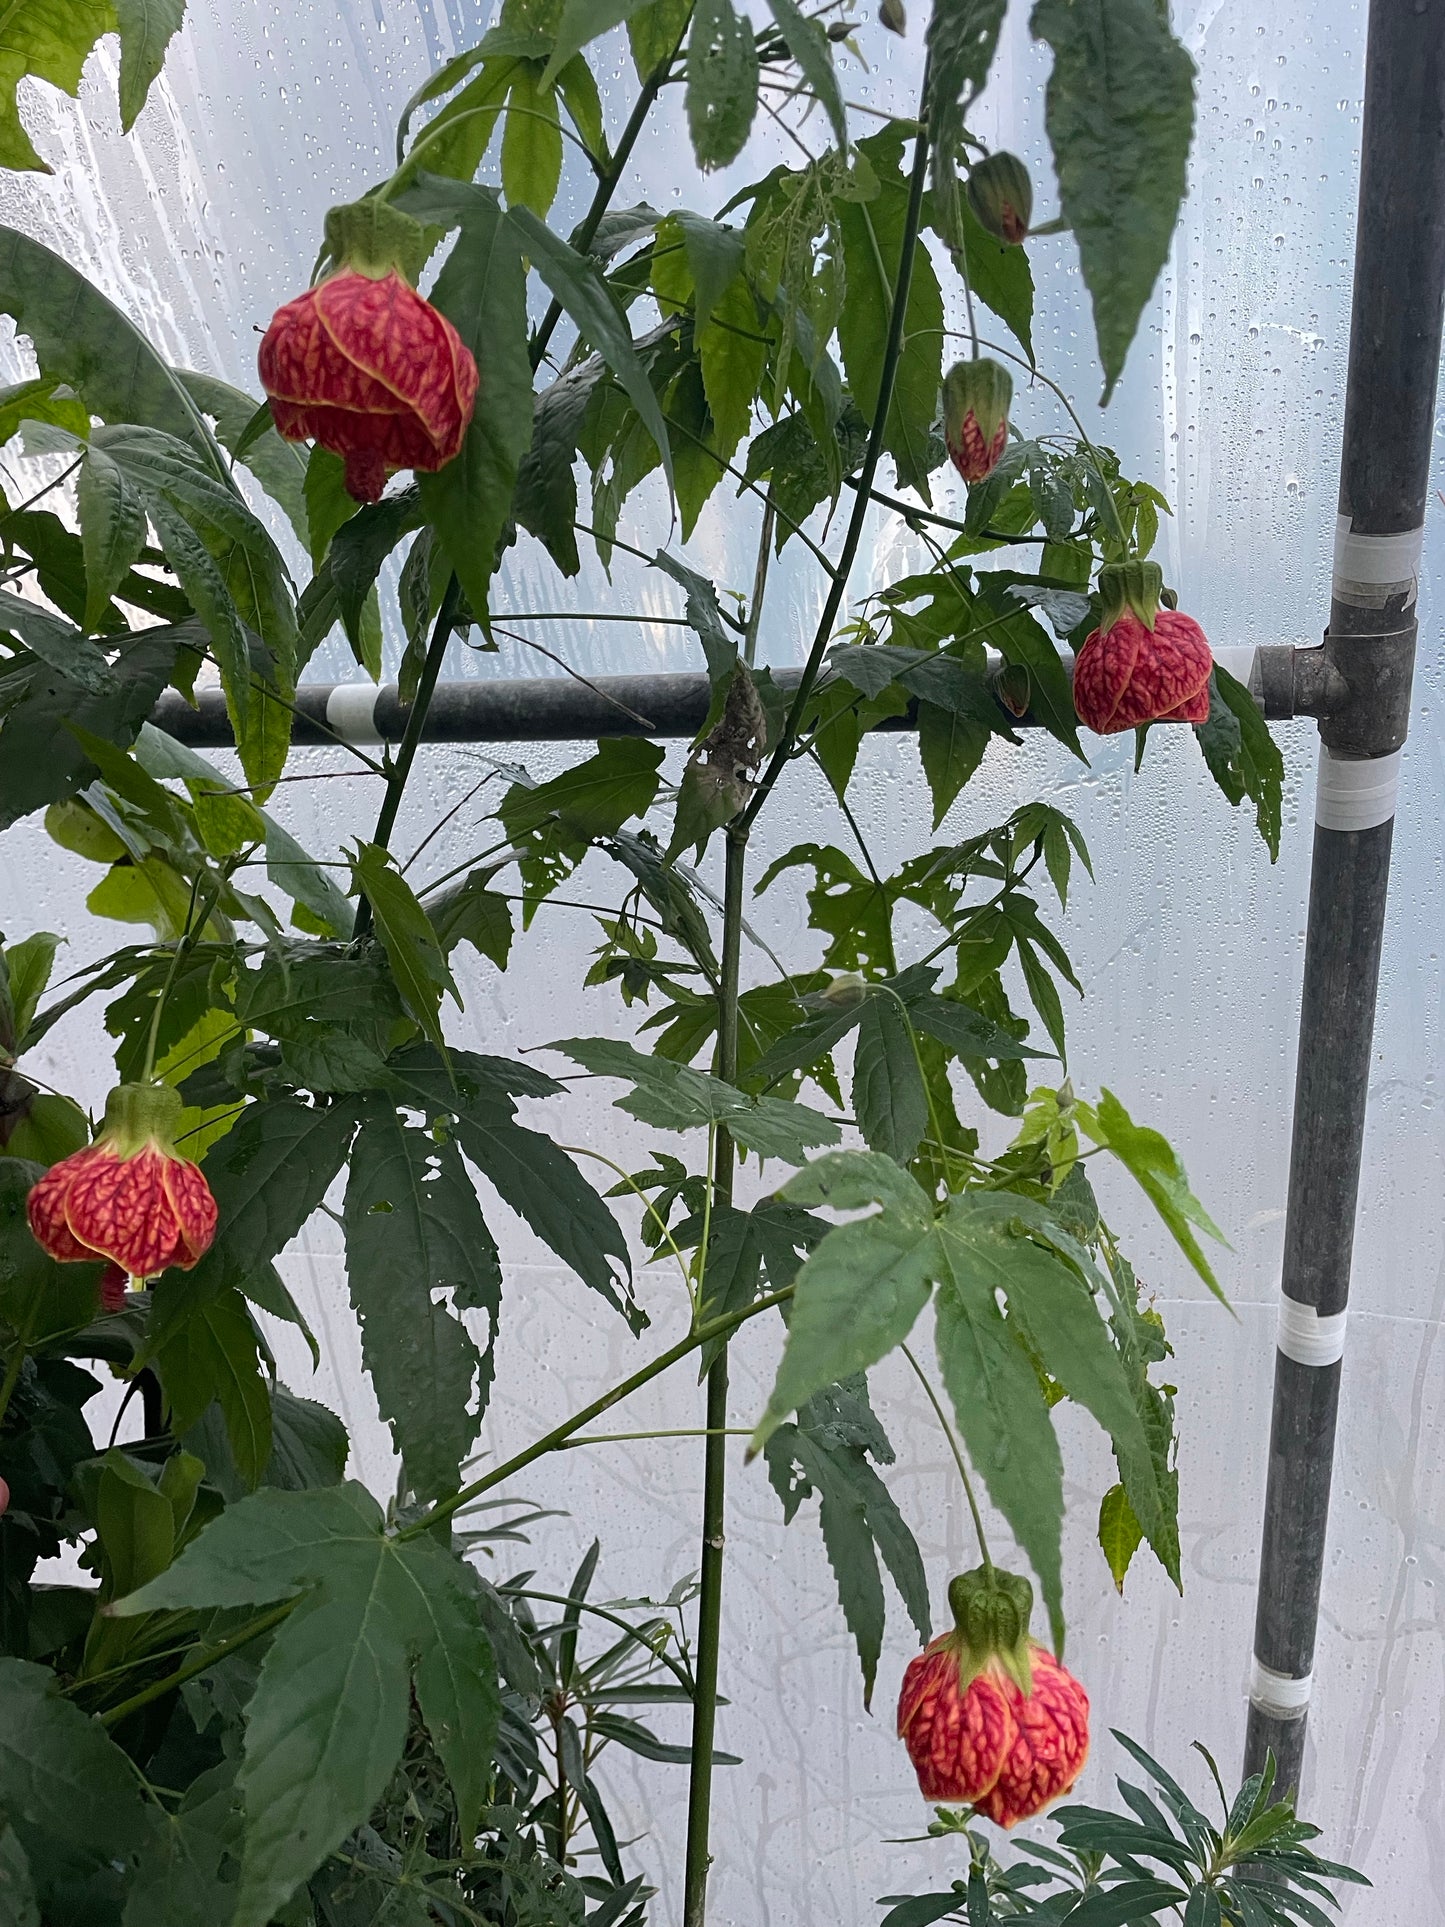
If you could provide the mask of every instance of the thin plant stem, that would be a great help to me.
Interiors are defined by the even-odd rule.
[[[775,520],[775,505],[770,487],[765,499],[752,595],[749,605],[747,625],[744,638],[744,660],[750,668],[755,664],[759,629],[771,557]]]
[[[564,1449],[608,1443],[649,1441],[658,1439],[727,1436],[750,1437],[750,1427],[724,1427],[717,1431],[704,1427],[691,1427],[580,1435],[571,1438]]]
[[[977,1538],[984,1567],[990,1580],[994,1578],[994,1569],[984,1532],[981,1516],[968,1470],[954,1430],[930,1380],[910,1347],[905,1342],[900,1348],[923,1388],[949,1444],[966,1496]]]
[[[717,1705],[725,1531],[728,1352],[725,1340],[708,1370],[706,1388],[706,1424],[697,1644],[684,1876],[684,1927],[704,1927],[709,1856],[710,1811]],[[726,832],[724,909],[715,1073],[729,1083],[737,1079],[738,1009],[747,835],[746,821],[736,818]],[[732,1202],[735,1156],[731,1133],[718,1126],[714,1145],[711,1196],[720,1203]]]
[[[751,827],[789,759],[804,711],[814,688],[863,535],[901,353],[908,296],[921,221],[929,146],[927,115],[930,72],[926,66],[923,79],[919,119],[898,268],[873,421],[853,509],[810,650],[780,738],[741,819],[744,827]]]
[[[297,1600],[289,1599],[271,1608],[216,1646],[200,1652],[170,1675],[155,1681],[99,1716],[102,1724],[111,1727],[205,1671],[221,1659],[240,1649],[276,1626],[292,1612]]]
[[[792,1298],[794,1287],[788,1286],[755,1300],[750,1305],[695,1327],[688,1335],[495,1469],[432,1506],[425,1515],[400,1530],[396,1537],[402,1542],[434,1530],[444,1521],[471,1505],[473,1501],[564,1444],[577,1432],[699,1348],[754,1317]]]
[[[461,598],[461,585],[456,573],[451,573],[441,599],[416,692],[395,761],[386,776],[386,790],[371,841],[384,851],[388,848],[439,675]],[[370,901],[363,896],[358,905],[353,935],[358,938],[367,935],[373,922]]]

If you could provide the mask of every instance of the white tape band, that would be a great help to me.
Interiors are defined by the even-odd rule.
[[[1337,831],[1361,831],[1389,821],[1395,815],[1401,755],[1399,751],[1378,758],[1360,759],[1337,758],[1322,745],[1319,757],[1315,819],[1318,826]]]
[[[1423,528],[1384,535],[1365,534],[1354,531],[1346,517],[1338,516],[1335,541],[1332,592],[1335,598],[1355,606],[1382,607],[1391,597],[1405,594],[1413,601],[1423,540]]]
[[[1300,1718],[1308,1708],[1312,1692],[1312,1673],[1299,1678],[1284,1675],[1265,1665],[1256,1656],[1252,1662],[1249,1698],[1256,1708],[1267,1715],[1281,1719]]]
[[[344,741],[355,744],[380,744],[383,740],[375,724],[375,705],[381,691],[369,682],[335,685],[327,699],[326,721],[329,728]]]
[[[1313,1367],[1325,1367],[1337,1362],[1343,1357],[1347,1312],[1320,1316],[1314,1307],[1295,1300],[1282,1293],[1280,1298],[1277,1340],[1278,1349],[1297,1364]]]
[[[1212,647],[1213,660],[1225,669],[1228,674],[1245,686],[1249,687],[1257,652],[1252,644]]]

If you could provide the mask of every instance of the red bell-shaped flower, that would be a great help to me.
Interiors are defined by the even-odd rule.
[[[402,467],[434,472],[457,456],[472,415],[478,383],[476,362],[451,324],[394,267],[380,277],[346,268],[277,310],[258,350],[259,371],[279,434],[290,440],[312,439],[345,459],[347,492],[360,501],[375,501],[381,496],[388,472]]]
[[[166,1085],[123,1085],[110,1092],[101,1136],[91,1145],[55,1164],[28,1193],[27,1214],[34,1237],[53,1257],[62,1262],[107,1260],[127,1275],[144,1278],[173,1265],[190,1270],[211,1245],[217,1224],[217,1207],[199,1167],[175,1153],[173,1133],[183,1107],[178,1092]],[[112,1287],[103,1308],[116,1309],[113,1275],[101,1278]]]
[[[1027,1633],[1033,1591],[1025,1579],[983,1568],[957,1577],[949,1587],[956,1628],[934,1640],[906,1669],[899,1705],[899,1728],[927,1801],[972,1803],[981,1814],[1007,1828],[1033,1815],[1074,1785],[1088,1754],[1088,1699],[1081,1685]]]
[[[1209,714],[1212,652],[1200,626],[1190,617],[1160,604],[1163,575],[1156,564],[1136,560],[1107,566],[1099,572],[1099,589],[1103,604],[1100,626],[1090,634],[1076,658],[1073,683],[1075,709],[1082,723],[1099,734],[1117,733],[1156,721],[1206,722]]]

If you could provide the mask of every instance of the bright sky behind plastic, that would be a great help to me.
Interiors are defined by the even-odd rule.
[[[1232,1245],[1218,1267],[1239,1318],[1206,1301],[1122,1177],[1108,1176],[1102,1197],[1169,1323],[1180,1395],[1185,1596],[1142,1561],[1118,1600],[1096,1546],[1087,1495],[1110,1483],[1106,1447],[1077,1416],[1066,1417],[1068,1660],[1090,1688],[1099,1738],[1082,1793],[1107,1799],[1120,1725],[1194,1783],[1185,1748],[1198,1737],[1232,1774],[1240,1753],[1267,1435],[1313,793],[1314,729],[1282,726],[1289,775],[1282,857],[1273,871],[1248,821],[1226,809],[1184,732],[1156,732],[1137,778],[1131,738],[1097,744],[1091,771],[1036,732],[1019,750],[997,745],[948,821],[961,834],[1040,794],[1076,814],[1090,842],[1098,883],[1080,878],[1064,929],[1088,996],[1072,1017],[1074,1079],[1086,1091],[1106,1078],[1138,1116],[1169,1132]],[[1035,244],[1041,359],[1134,472],[1162,485],[1176,512],[1160,550],[1167,576],[1216,643],[1310,642],[1325,623],[1346,350],[1364,28],[1360,5],[1210,0],[1173,9],[1202,77],[1190,200],[1115,403],[1100,419],[1092,340],[1067,237]],[[1423,650],[1400,804],[1305,1802],[1330,1854],[1365,1868],[1376,1890],[1345,1902],[1350,1921],[1424,1919],[1445,1885],[1445,1630],[1442,1626],[1445,1409],[1440,930],[1439,530],[1429,518],[1422,583]],[[176,360],[254,388],[255,332],[307,279],[327,204],[353,196],[388,171],[394,116],[426,72],[489,24],[471,0],[313,0],[286,10],[239,0],[191,0],[192,17],[131,140],[117,131],[112,42],[89,67],[80,110],[43,87],[21,95],[53,177],[0,175],[0,214],[80,264]],[[888,1845],[927,1822],[892,1730],[891,1699],[914,1642],[894,1600],[874,1715],[867,1715],[818,1533],[805,1521],[785,1530],[761,1466],[732,1473],[720,1744],[746,1760],[719,1774],[713,1905],[719,1927],[864,1927],[879,1895],[942,1886],[960,1870],[946,1843]],[[663,1593],[695,1567],[699,1445],[682,1441],[579,1449],[534,1469],[518,1494],[573,1514],[550,1526],[544,1583],[563,1582],[595,1532],[604,1543],[598,1597]],[[640,1359],[635,1343],[496,1206],[509,1280],[488,1446],[502,1455]],[[506,980],[473,959],[458,1038],[500,1052],[625,1025],[611,992],[577,990],[599,933],[587,913],[558,907],[540,915]],[[335,1226],[319,1217],[285,1266],[329,1359],[317,1378],[289,1332],[276,1340],[290,1384],[334,1402],[352,1426],[357,1473],[385,1494],[394,1465],[360,1369]],[[874,1395],[899,1454],[889,1484],[921,1539],[939,1611],[947,1577],[974,1555],[943,1441],[900,1363],[873,1374]],[[46,926],[73,930],[72,968],[120,940],[81,907],[98,874],[28,823],[0,838],[0,924],[12,939]],[[674,585],[620,557],[611,588],[592,558],[569,586],[527,538],[503,567],[497,609],[679,611]],[[608,1784],[639,1863],[662,1884],[658,1921],[676,1918],[685,1775],[612,1752]],[[877,858],[892,865],[924,844],[930,813],[912,745],[890,736],[864,749],[856,798]],[[623,197],[710,210],[785,154],[782,139],[721,180],[698,184],[672,96]],[[980,130],[1031,159],[1044,216],[1052,207],[1033,102],[1044,70],[1015,3]],[[679,628],[546,622],[526,632],[587,670],[694,666],[691,639]],[[372,820],[376,800],[364,778],[279,791],[288,821],[323,856]],[[748,588],[757,510],[719,490],[688,552],[723,588]],[[761,636],[765,660],[799,661],[819,592],[794,543],[776,575]],[[404,853],[484,772],[470,751],[427,751],[397,841]],[[848,66],[848,93],[910,111],[925,8],[916,0],[906,43],[867,31],[871,78]],[[98,1017],[54,1032],[36,1069],[97,1104],[108,1081]],[[658,1142],[583,1085],[565,1134],[638,1166]],[[761,857],[799,836],[841,839],[818,784],[799,776],[783,794]],[[700,1397],[684,1373],[617,1414],[616,1429],[700,1424]],[[794,963],[816,961],[796,892],[781,886],[755,906],[755,926]],[[776,1356],[777,1332],[752,1326],[738,1349],[733,1422],[756,1415]],[[925,560],[896,518],[880,517],[854,588],[878,587]],[[518,642],[493,657],[457,649],[448,674],[546,674],[549,665]],[[642,1287],[660,1346],[683,1319],[677,1281],[659,1267]],[[429,876],[477,848],[470,807],[428,849]],[[645,545],[668,539],[660,493],[623,517],[622,534]],[[1047,391],[1021,388],[1014,416],[1025,433],[1063,426]],[[620,125],[630,73],[610,44],[600,65],[609,124]],[[572,894],[605,904],[621,899],[615,876],[589,865]],[[503,751],[546,775],[573,751]],[[311,751],[295,768],[342,771],[340,754]],[[335,644],[311,673],[355,674]],[[0,341],[0,382],[31,365]]]

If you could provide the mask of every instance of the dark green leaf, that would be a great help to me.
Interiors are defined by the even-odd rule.
[[[310,464],[304,449],[283,439],[275,428],[267,402],[259,408],[253,397],[212,376],[178,368],[177,378],[200,410],[214,420],[217,438],[235,460],[242,462],[286,515],[299,540],[308,545],[314,562],[325,552],[326,540],[346,514],[339,514],[317,546],[318,532],[312,513],[311,468],[318,467],[317,456],[324,456],[339,475],[341,460],[318,447],[312,450]],[[356,503],[347,497],[347,513],[355,513]]]
[[[522,458],[532,440],[532,379],[526,340],[526,278],[515,233],[503,215],[494,193],[478,187],[425,179],[406,198],[407,209],[422,219],[433,218],[442,204],[460,221],[460,233],[430,295],[486,370],[460,456],[437,474],[419,476],[422,505],[461,581],[474,615],[486,611],[491,574]],[[545,131],[537,120],[509,113],[507,142],[515,125]]]
[[[838,322],[838,339],[852,397],[865,417],[871,418],[877,404],[890,318],[898,277],[908,198],[907,187],[897,167],[897,141],[889,133],[860,142],[857,149],[876,165],[880,183],[877,198],[837,203],[847,279],[847,298]],[[937,277],[925,246],[916,242],[905,315],[904,340],[884,431],[884,448],[896,459],[900,486],[918,489],[928,499],[928,478],[943,453],[933,434],[942,377],[943,304]]]
[[[113,0],[121,45],[119,92],[122,131],[129,134],[142,108],[151,86],[161,71],[169,42],[181,26],[186,0]]]
[[[1036,1572],[1048,1611],[1056,1647],[1063,1641],[1060,1537],[1063,1512],[1062,1465],[1049,1412],[1032,1361],[998,1309],[992,1280],[973,1264],[965,1247],[946,1235],[937,1244],[942,1275],[935,1297],[936,1340],[940,1367],[968,1454]]]
[[[362,1332],[363,1359],[411,1487],[419,1498],[432,1501],[458,1489],[460,1466],[474,1441],[485,1410],[492,1377],[492,1345],[500,1303],[501,1277],[497,1254],[457,1147],[404,1124],[390,1105],[375,1100],[368,1106],[352,1152],[344,1209],[349,1285]],[[435,1294],[449,1292],[457,1309],[485,1309],[489,1322],[487,1350],[479,1352],[464,1324]]]
[[[671,487],[672,457],[661,409],[622,317],[594,260],[578,254],[526,208],[510,207],[505,217],[520,245],[583,336],[597,350],[622,385],[658,450]]]
[[[1170,31],[1167,11],[1154,0],[1038,0],[1030,20],[1032,34],[1052,46],[1055,62],[1046,93],[1046,122],[1055,160],[1063,217],[1076,236],[1084,280],[1090,291],[1105,382],[1102,402],[1109,401],[1143,309],[1166,257],[1186,182],[1186,167],[1194,123],[1194,63]]]
[[[961,223],[970,292],[1000,317],[1033,361],[1032,326],[1034,306],[1034,284],[1029,258],[1024,246],[1005,244],[983,229],[965,200],[961,204]]]
[[[141,504],[129,488],[118,465],[100,448],[91,448],[82,463],[77,484],[77,507],[81,528],[87,586],[85,626],[93,630],[100,621],[112,595],[142,553],[146,540],[146,520]]]
[[[265,1490],[223,1511],[156,1582],[118,1605],[126,1615],[160,1609],[260,1605],[301,1598],[272,1638],[247,1715],[244,1757],[239,1777],[247,1818],[234,1927],[263,1927],[298,1884],[368,1816],[399,1758],[406,1731],[412,1653],[421,1654],[414,1679],[422,1712],[468,1818],[475,1825],[478,1779],[491,1755],[498,1707],[494,1669],[466,1571],[435,1541],[388,1538],[379,1509],[360,1486],[348,1485],[297,1493]]]
[[[357,883],[370,902],[376,926],[398,988],[407,1007],[434,1042],[441,1046],[440,1008],[443,996],[449,992],[460,1007],[460,999],[446,956],[423,907],[387,852],[377,845],[362,842],[353,864]]]
[[[925,37],[930,66],[931,166],[939,231],[946,244],[955,249],[962,245],[963,200],[959,191],[956,170],[968,108],[983,88],[993,60],[1007,0],[934,0]]]
[[[163,1330],[155,1338],[153,1356],[176,1432],[184,1431],[196,1423],[214,1398],[220,1404],[237,1472],[248,1490],[259,1482],[272,1452],[271,1401],[259,1358],[258,1335],[241,1291],[228,1286],[214,1293],[186,1295],[184,1288],[171,1283],[164,1305],[167,1313]]]
[[[852,1097],[857,1124],[870,1148],[906,1165],[913,1156],[929,1126],[928,1099],[914,1041],[908,1021],[894,996],[877,990],[862,1005],[854,1062]]]
[[[1151,1880],[1142,1879],[1126,1881],[1089,1895],[1064,1917],[1070,1927],[1129,1927],[1154,1919],[1167,1907],[1180,1905],[1188,1896],[1179,1887]]]
[[[1250,691],[1216,663],[1211,682],[1210,718],[1194,728],[1210,772],[1232,806],[1248,795],[1255,804],[1257,826],[1273,860],[1277,860],[1281,825],[1284,766],[1282,756]]]
[[[153,1832],[154,1822],[130,1762],[98,1723],[56,1693],[57,1679],[48,1668],[5,1657],[0,1660],[0,1816],[9,1824],[25,1854],[47,1919],[67,1918],[66,1889],[107,1873],[113,1863],[130,1866]],[[118,1897],[119,1883],[113,1872],[105,1883],[113,1905]]]
[[[195,1927],[196,1922],[228,1919],[235,1898],[234,1863],[242,1848],[244,1821],[233,1759],[203,1773],[189,1785],[174,1812],[158,1802],[153,1824],[156,1838],[143,1855],[128,1896],[122,1927]]]

